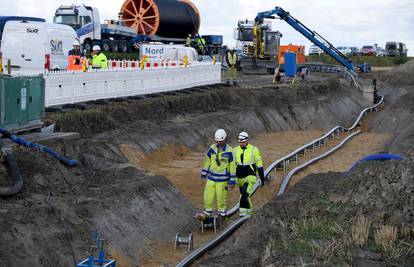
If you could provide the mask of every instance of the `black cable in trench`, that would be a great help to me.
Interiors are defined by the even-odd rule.
[[[23,186],[23,178],[21,174],[18,166],[13,154],[13,152],[11,148],[7,147],[2,139],[0,139],[0,146],[1,152],[4,157],[7,164],[9,168],[9,171],[14,179],[14,185],[13,185],[9,187],[0,187],[0,196],[5,197],[9,197],[14,195],[20,192]]]

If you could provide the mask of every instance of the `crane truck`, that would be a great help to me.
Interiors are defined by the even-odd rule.
[[[353,77],[354,81],[357,77],[352,61],[337,49],[327,40],[315,31],[314,32],[297,19],[290,15],[291,14],[280,7],[276,7],[272,10],[257,13],[255,20],[254,26],[260,29],[264,25],[265,19],[276,19],[275,15],[286,22],[292,27],[313,43],[319,47],[344,67],[349,73]],[[262,54],[262,38],[255,38],[256,43],[254,45],[254,55],[256,56]]]
[[[251,65],[254,68],[260,67],[259,63],[266,64],[267,71],[272,70],[272,65],[276,65],[280,64],[275,59],[270,65],[266,59],[266,37],[269,30],[269,22],[264,19],[276,19],[275,15],[286,22],[292,27],[313,43],[319,47],[345,68],[342,68],[335,65],[334,66],[317,64],[318,66],[310,64],[304,64],[314,70],[318,71],[341,72],[346,77],[348,77],[353,80],[356,86],[361,90],[363,89],[358,80],[357,74],[351,60],[349,59],[337,49],[327,40],[315,31],[314,32],[297,19],[290,15],[291,14],[280,7],[276,7],[272,10],[259,12],[253,22],[245,21],[239,21],[237,31],[235,31],[235,36],[236,40],[248,49],[241,48],[243,49],[242,56],[247,56],[251,61]],[[242,68],[248,66],[241,61],[240,64]],[[248,42],[240,42],[248,40]]]

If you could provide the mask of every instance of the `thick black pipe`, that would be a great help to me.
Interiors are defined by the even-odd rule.
[[[170,38],[181,38],[185,39],[190,33],[193,37],[198,31],[198,27],[200,24],[200,17],[192,7],[187,3],[175,0],[154,0],[155,3],[159,11],[160,19],[160,23],[156,35],[163,37]]]
[[[9,169],[15,181],[13,186],[9,187],[0,187],[0,196],[5,197],[9,197],[14,195],[20,192],[23,186],[23,179],[16,161],[13,155],[12,150],[4,145],[4,141],[0,138],[0,147],[1,151],[4,156],[7,163],[8,163]]]

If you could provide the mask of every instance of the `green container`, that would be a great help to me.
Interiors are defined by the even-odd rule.
[[[12,132],[19,132],[41,128],[43,124],[45,96],[45,83],[42,76],[29,76],[13,77],[2,75],[4,76],[0,76],[0,90],[1,88],[0,101],[0,126]]]

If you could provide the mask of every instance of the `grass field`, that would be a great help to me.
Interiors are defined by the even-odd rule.
[[[368,63],[375,67],[390,67],[403,64],[412,59],[414,58],[406,57],[386,57],[364,56],[354,56],[350,58],[352,60],[354,65],[357,65],[363,63]],[[334,59],[327,55],[312,55],[310,56],[306,56],[306,61],[309,62],[323,62],[329,64],[337,64],[337,63]]]

